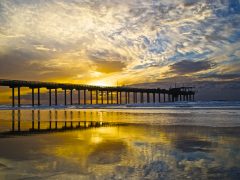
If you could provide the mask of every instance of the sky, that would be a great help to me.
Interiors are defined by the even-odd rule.
[[[148,87],[167,87],[173,86],[192,85],[198,87],[199,99],[219,99],[240,100],[240,0],[234,0],[124,0],[0,0],[0,79],[15,79],[80,83],[111,86],[120,85],[130,85]]]

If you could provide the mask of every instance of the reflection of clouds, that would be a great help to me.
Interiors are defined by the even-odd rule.
[[[240,156],[239,137],[239,128],[222,128],[200,127],[176,126],[148,126],[147,125],[133,125],[114,127],[106,127],[73,132],[69,132],[7,139],[4,144],[4,139],[0,139],[1,148],[0,150],[1,158],[5,158],[9,160],[8,164],[0,158],[0,166],[1,172],[14,174],[12,177],[18,176],[23,178],[32,177],[51,177],[57,179],[71,177],[77,178],[116,179],[138,179],[143,177],[149,179],[157,179],[161,178],[170,179],[175,176],[178,179],[185,179],[188,177],[196,178],[203,177],[209,178],[230,177],[234,178],[239,175],[240,169],[238,161]],[[5,167],[1,168],[1,164],[7,165],[7,167],[12,167],[11,170],[6,171]],[[21,150],[17,151],[9,151],[9,148],[15,149],[21,145]],[[61,117],[61,112],[58,116]]]
[[[188,152],[201,151],[205,152],[204,151],[208,152],[211,151],[212,143],[205,140],[198,140],[194,138],[192,139],[182,139],[180,138],[179,140],[175,142],[176,148],[183,151],[184,152]]]
[[[144,177],[149,177],[151,179],[158,179],[167,178],[168,176],[168,179],[170,175],[169,170],[170,172],[169,167],[166,162],[162,161],[154,161],[149,164],[144,165],[143,170]]]
[[[126,153],[126,146],[123,142],[115,141],[105,141],[103,142],[98,144],[90,154],[88,158],[88,162],[90,163],[97,164],[113,164],[121,161],[123,154]]]
[[[2,172],[6,174],[12,174],[11,179],[18,177],[25,178],[34,177],[45,178],[50,176],[57,179],[66,177],[108,179],[138,179],[142,178],[155,179],[177,177],[174,179],[185,179],[189,177],[196,179],[203,176],[209,178],[230,177],[233,179],[238,177],[240,171],[239,160],[240,162],[239,127],[212,127],[169,125],[147,125],[138,123],[115,127],[103,127],[60,133],[56,133],[10,138],[0,138],[0,178]],[[98,116],[106,120],[107,115],[111,119],[123,119],[130,124],[131,119],[147,119],[144,115],[144,111],[139,114],[132,110],[127,110],[133,113],[128,115],[124,110],[121,114],[117,109],[107,113],[104,109],[100,112],[96,110],[86,110],[78,116],[78,111],[67,112],[72,114],[73,118],[66,116],[74,121],[76,118],[81,119],[85,116],[86,120],[94,119],[98,122]],[[24,110],[21,113],[22,120],[21,129],[28,129],[31,125],[32,111]],[[3,120],[10,120],[12,115],[10,111],[4,111],[0,113]],[[41,120],[49,120],[49,111],[41,110]],[[188,113],[184,112],[184,114],[172,115],[179,122],[181,118],[186,119]],[[58,114],[59,122],[65,118],[65,110],[59,110]],[[229,115],[229,111],[222,110],[218,113],[221,117],[225,114]],[[155,111],[156,114],[163,119],[167,118],[165,110],[165,116],[161,116]],[[148,114],[148,123],[153,115]],[[239,114],[233,113],[236,120]],[[208,109],[208,119],[211,117]],[[51,119],[55,119],[53,112]],[[191,119],[197,118],[191,115]],[[222,122],[219,118],[217,122]],[[40,126],[44,128],[44,123]],[[157,119],[155,115],[153,119]]]

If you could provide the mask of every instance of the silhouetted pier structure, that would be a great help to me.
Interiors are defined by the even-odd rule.
[[[174,102],[177,101],[194,101],[194,97],[195,93],[194,87],[181,87],[166,89],[155,88],[157,89],[136,88],[123,86],[98,86],[78,84],[61,83],[45,82],[34,81],[12,80],[0,79],[0,86],[7,86],[12,89],[12,106],[15,107],[15,89],[17,89],[17,106],[20,107],[21,105],[21,88],[26,87],[32,89],[32,106],[41,106],[41,94],[40,89],[44,88],[48,89],[49,97],[49,106],[52,106],[52,92],[55,96],[55,99],[54,105],[58,105],[58,90],[60,89],[64,91],[64,105],[67,106],[67,92],[70,91],[70,105],[73,105],[73,91],[77,91],[77,105],[93,104],[93,99],[95,100],[95,104],[114,104],[147,103]],[[37,105],[35,102],[35,90],[37,90]],[[81,91],[83,91],[83,97],[81,97]],[[81,103],[81,98],[83,98],[83,103]],[[93,92],[95,92],[95,97],[93,96]],[[89,93],[89,96],[86,95]],[[149,97],[152,95],[152,98]]]

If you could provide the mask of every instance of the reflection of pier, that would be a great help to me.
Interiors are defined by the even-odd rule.
[[[41,120],[40,114],[40,110],[34,111],[36,110],[32,110],[32,120],[30,121],[25,121],[21,120],[21,111],[19,110],[12,110],[11,130],[3,132],[0,132],[0,137],[4,137],[20,135],[24,135],[39,134],[46,133],[61,132],[77,130],[86,130],[86,129],[102,127],[117,126],[121,125],[120,123],[108,122],[89,120],[88,121],[84,120],[73,120],[71,115],[67,120],[67,115],[65,110],[65,120],[61,120],[61,121],[57,120],[58,115],[56,110],[55,113],[54,119],[52,119],[52,111],[49,111],[49,119],[48,121],[44,120]],[[37,113],[37,118],[35,118],[35,113]],[[69,112],[71,113],[70,116],[73,112]],[[25,124],[25,126],[21,125]]]
[[[85,104],[118,104],[141,103],[147,103],[183,101],[194,101],[195,92],[193,87],[183,87],[166,89],[162,89],[158,88],[154,89],[134,88],[130,87],[109,87],[95,86],[76,84],[51,83],[45,82],[26,81],[14,80],[0,80],[0,86],[9,86],[12,90],[12,106],[15,107],[15,88],[17,88],[17,97],[18,107],[22,106],[21,105],[21,100],[20,91],[22,87],[26,87],[32,89],[32,106],[36,105],[35,100],[35,90],[37,90],[37,105],[41,106],[40,97],[41,96],[40,89],[45,87],[48,91],[49,97],[49,106],[53,105],[52,104],[52,90],[54,90],[54,95],[55,105],[59,105],[58,98],[58,91],[59,89],[63,90],[64,98],[64,105],[67,105],[67,91],[69,91],[70,97],[70,105],[73,105],[73,92],[76,91],[77,93],[77,105]]]

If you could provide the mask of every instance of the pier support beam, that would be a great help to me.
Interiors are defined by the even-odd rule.
[[[155,93],[153,93],[153,103],[155,103],[156,102]]]
[[[90,90],[90,103],[92,106],[93,100],[93,95],[92,97],[93,93],[92,95],[92,90]]]
[[[34,99],[34,88],[30,88],[32,89],[32,106],[36,105],[35,104]]]
[[[120,104],[122,104],[122,92],[120,90],[119,94],[120,98]]]
[[[150,96],[148,91],[147,94],[147,103],[150,103]]]
[[[119,93],[120,92],[116,91],[116,97],[117,101],[116,99],[116,104],[119,104]]]
[[[166,102],[166,94],[164,92],[164,102]]]
[[[84,105],[86,105],[86,89],[84,89]]]
[[[133,105],[135,103],[136,99],[135,92],[133,92]]]
[[[111,97],[111,104],[113,104],[113,91],[110,91]]]
[[[12,87],[12,107],[16,106],[15,105],[15,98],[14,87]]]
[[[161,95],[162,94],[158,93],[158,101],[160,104],[161,100]]]
[[[58,104],[57,95],[57,89],[55,89],[55,106],[59,105]]]
[[[128,96],[127,98],[128,100],[128,104],[130,104],[130,92],[127,92]]]
[[[22,106],[21,105],[21,103],[20,100],[21,102],[20,97],[21,99],[20,94],[20,87],[18,87],[18,107]]]
[[[144,99],[143,92],[140,93],[141,98],[140,99],[141,103],[144,103]]]
[[[96,90],[96,104],[98,104],[98,90]]]
[[[106,91],[107,99],[107,104],[109,104],[109,91]]]
[[[67,103],[67,91],[68,90],[64,89],[64,104],[66,107]]]
[[[129,103],[128,102],[127,97],[127,92],[125,92],[125,104]]]
[[[137,96],[137,91],[135,94],[135,102],[136,104],[138,99]]]
[[[40,88],[36,88],[39,90],[37,90],[38,96],[38,106],[40,106]]]
[[[49,106],[51,106],[51,89],[49,89]]]

